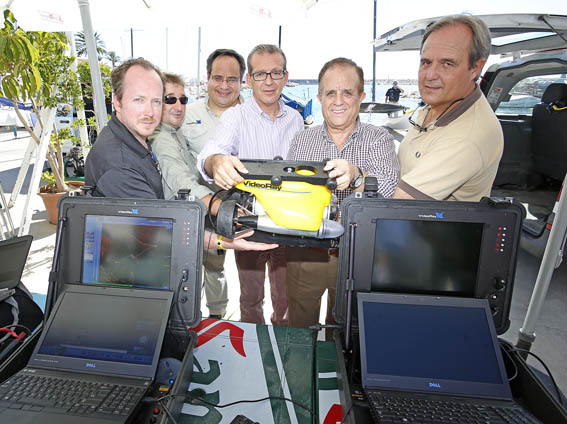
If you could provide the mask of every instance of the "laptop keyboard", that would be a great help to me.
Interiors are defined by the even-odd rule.
[[[118,416],[128,416],[146,390],[140,387],[60,378],[25,374],[17,374],[0,385],[0,405],[11,408],[36,411],[67,413],[85,415],[96,413],[108,414]]]
[[[540,423],[535,418],[518,406],[489,406],[453,401],[445,401],[387,393],[371,391],[367,391],[369,405],[378,423],[461,423],[466,424],[481,423],[485,424],[502,423]]]

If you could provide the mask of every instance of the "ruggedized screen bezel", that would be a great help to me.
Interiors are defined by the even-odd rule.
[[[184,328],[188,325],[194,325],[200,321],[200,307],[202,276],[202,261],[203,251],[205,206],[199,201],[187,201],[143,200],[103,198],[78,196],[63,198],[59,205],[59,215],[58,226],[63,225],[60,247],[60,261],[57,274],[58,294],[62,292],[67,284],[82,284],[82,261],[86,215],[109,216],[132,216],[171,220],[173,224],[169,290],[174,291],[174,303],[178,302],[176,294],[180,293],[180,302],[172,310],[170,326]]]
[[[349,269],[352,263],[353,292],[371,292],[372,270],[374,262],[374,252],[376,228],[376,221],[385,219],[402,220],[420,220],[483,224],[483,230],[477,274],[474,290],[476,297],[484,297],[488,295],[485,291],[494,284],[494,275],[506,276],[509,284],[513,285],[520,234],[524,213],[521,205],[513,203],[429,201],[365,198],[352,196],[344,200],[341,206],[341,216],[345,231],[341,238],[339,252],[339,275],[337,283],[337,298],[334,314],[338,322],[345,322],[347,305],[345,294],[349,277]],[[507,327],[512,292],[511,287],[504,292],[505,298],[500,301],[501,309],[495,322],[497,331],[500,335]],[[499,232],[499,228],[507,228],[507,235],[505,245],[496,251],[495,240]],[[354,246],[351,250],[352,233],[354,231]],[[433,295],[439,293],[420,293]]]

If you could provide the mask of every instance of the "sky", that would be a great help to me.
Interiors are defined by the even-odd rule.
[[[301,4],[302,0],[90,0],[91,18],[94,30],[99,32],[108,50],[113,50],[123,59],[131,58],[131,32],[133,36],[134,57],[143,56],[165,70],[181,74],[188,79],[199,77],[204,81],[206,57],[216,48],[233,48],[245,57],[254,46],[261,43],[278,44],[279,25],[282,29],[282,48],[286,54],[290,79],[316,79],[320,69],[326,61],[341,56],[350,58],[363,67],[366,79],[372,79],[373,0],[320,0],[306,11]],[[400,25],[414,20],[463,12],[475,14],[506,13],[550,13],[567,15],[567,0],[481,0],[469,1],[377,0],[376,32],[378,36]],[[414,52],[377,53],[376,64],[376,76],[380,79],[417,79],[418,54]],[[37,2],[42,9],[59,7],[67,22],[75,21],[79,31],[81,23],[76,0],[14,0],[14,6],[26,4],[19,14],[30,14],[31,3]],[[201,38],[200,66],[198,66],[199,26]]]

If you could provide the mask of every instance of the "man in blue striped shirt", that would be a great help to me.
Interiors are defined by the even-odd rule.
[[[229,189],[244,180],[240,174],[248,172],[239,159],[272,159],[277,156],[286,158],[292,137],[303,128],[303,120],[298,112],[284,104],[280,97],[282,91],[288,79],[285,54],[277,46],[261,44],[255,47],[248,56],[246,82],[252,88],[253,94],[251,99],[224,112],[215,136],[203,149],[197,159],[198,168],[205,179],[224,189]],[[264,323],[263,310],[265,268],[267,262],[270,282],[273,311],[271,322],[275,325],[287,325],[287,300],[285,283],[286,275],[285,248],[281,247],[265,252],[239,252],[235,255],[239,274],[241,293],[240,300],[241,322]]]

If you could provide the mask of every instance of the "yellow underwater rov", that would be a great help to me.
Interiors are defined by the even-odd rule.
[[[279,160],[242,160],[249,173],[241,175],[246,179],[237,185],[223,196],[226,200],[222,202],[217,213],[215,229],[218,234],[231,238],[243,231],[254,228],[255,232],[249,240],[288,245],[311,247],[333,247],[338,245],[338,239],[345,230],[336,220],[338,210],[336,197],[331,192],[336,186],[336,181],[328,177],[327,173],[323,169],[325,162],[295,162]]]

